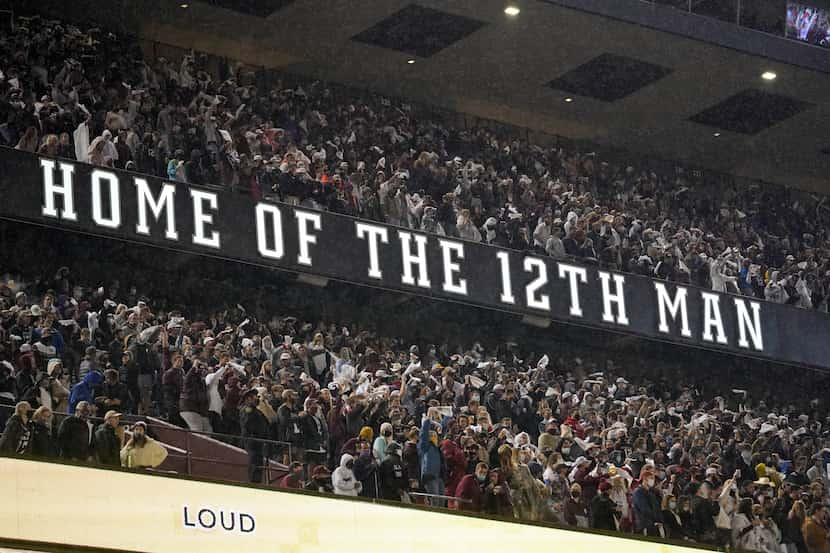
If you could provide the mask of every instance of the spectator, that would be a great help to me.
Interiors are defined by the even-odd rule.
[[[660,500],[654,488],[655,484],[655,475],[650,471],[645,471],[640,475],[641,483],[634,492],[632,497],[634,521],[636,531],[645,535],[652,536],[659,536],[663,526],[660,505]]]
[[[830,523],[828,520],[828,510],[827,506],[819,503],[814,503],[810,508],[808,516],[802,528],[802,532],[808,553],[828,553],[830,550]]]
[[[168,455],[167,449],[152,438],[146,435],[147,425],[142,421],[138,421],[133,425],[131,435],[120,452],[120,459],[122,467],[133,469],[156,468],[163,464]]]
[[[172,364],[164,373],[162,379],[163,400],[167,419],[175,424],[180,424],[181,420],[179,409],[179,400],[183,391],[185,374],[183,370],[183,357],[179,354],[175,354],[172,359]]]
[[[589,515],[587,507],[582,496],[582,487],[577,483],[573,483],[570,488],[570,495],[565,502],[564,509],[564,519],[567,524],[572,526],[576,526],[580,528],[589,528]]]
[[[677,498],[672,494],[667,494],[663,496],[662,507],[662,520],[666,538],[679,540],[687,537],[683,525],[683,521],[679,513],[679,508]]]
[[[107,369],[104,373],[104,382],[96,392],[95,404],[99,412],[105,412],[116,408],[131,411],[131,402],[129,392],[125,384],[120,382],[118,372],[114,369]]]
[[[609,491],[612,485],[607,481],[602,481],[599,486],[599,494],[592,499],[591,506],[591,527],[596,529],[607,530],[618,530],[616,503],[609,497]]]
[[[322,415],[318,401],[308,397],[305,402],[305,410],[300,413],[301,430],[303,438],[303,449],[307,472],[311,471],[318,466],[326,464],[327,454],[326,448],[329,438],[326,420]]]
[[[68,417],[63,420],[58,431],[58,440],[62,458],[69,460],[85,462],[92,458],[95,435],[93,424],[88,420],[93,408],[87,401],[82,401],[77,404],[73,416]]]
[[[802,528],[807,519],[807,510],[805,504],[802,500],[795,500],[791,508],[783,525],[782,532],[782,546],[786,549],[787,553],[806,553],[807,549],[802,532]]]
[[[7,420],[2,437],[0,437],[0,453],[16,455],[23,455],[28,453],[30,449],[30,443],[32,432],[32,425],[29,416],[32,408],[28,402],[23,401],[16,404],[14,414]]]
[[[312,491],[319,493],[334,493],[331,480],[332,474],[325,466],[316,466],[312,472],[310,480],[305,484],[305,490]]]
[[[387,445],[393,441],[393,429],[391,423],[385,422],[380,426],[380,435],[376,438],[375,438],[372,450],[374,456],[378,463],[382,463],[385,459]]]
[[[362,485],[356,478],[353,471],[354,465],[354,457],[348,454],[342,454],[340,464],[332,475],[332,483],[335,495],[343,495],[358,496],[362,488]]]
[[[58,359],[50,359],[47,364],[47,372],[49,380],[49,392],[52,405],[51,406],[54,412],[64,413],[68,412],[69,406],[70,391],[67,386],[68,375],[65,374],[62,362]]]
[[[489,466],[485,462],[480,462],[476,465],[474,473],[464,475],[456,489],[456,496],[458,500],[456,503],[458,509],[463,511],[478,512],[482,512],[484,508],[485,499],[487,492]]]
[[[248,454],[248,478],[251,483],[262,483],[263,468],[267,460],[264,453],[265,447],[265,441],[269,436],[268,421],[258,408],[259,400],[257,389],[248,389],[242,396],[242,406],[240,421],[245,449]]]
[[[435,408],[430,408],[429,414],[424,420],[420,429],[417,447],[421,469],[421,482],[426,493],[430,495],[430,504],[436,506],[444,506],[443,498],[434,496],[444,496],[445,488],[443,477],[446,471],[444,459],[439,446],[438,432],[432,426],[439,424],[440,414]]]
[[[77,409],[77,405],[82,402],[93,404],[96,391],[103,381],[103,377],[99,371],[92,369],[83,376],[81,381],[74,385],[71,392],[69,402],[69,414],[73,413]]]
[[[280,479],[278,483],[278,487],[288,489],[300,489],[304,487],[303,476],[303,467],[302,463],[294,461],[289,465],[287,474]]]
[[[379,467],[380,493],[381,498],[392,501],[400,501],[409,488],[409,476],[406,471],[405,467],[400,455],[401,447],[397,442],[390,442],[386,447],[384,454],[384,458]]]
[[[694,483],[689,486],[689,492],[692,496],[691,502],[692,520],[691,534],[697,541],[711,542],[715,540],[715,519],[720,509],[718,503],[711,499],[712,493],[711,485],[708,481],[704,481],[699,484]]]
[[[37,457],[53,459],[58,457],[59,454],[56,430],[53,427],[53,411],[48,407],[42,406],[36,409],[32,417],[31,442],[30,451],[31,455]]]
[[[179,400],[179,414],[186,423],[190,430],[198,432],[213,432],[208,416],[209,400],[204,376],[199,362],[195,362],[185,374]]]
[[[121,438],[118,433],[121,414],[113,410],[105,412],[104,418],[104,422],[100,424],[95,432],[94,442],[94,449],[96,461],[100,464],[111,466],[120,466]]]

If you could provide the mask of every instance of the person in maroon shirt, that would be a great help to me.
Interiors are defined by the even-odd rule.
[[[465,475],[460,481],[456,488],[455,497],[459,498],[456,504],[458,510],[476,512],[481,512],[484,507],[485,490],[489,468],[486,463],[481,462],[476,465],[474,473]]]
[[[303,465],[300,463],[295,461],[290,464],[286,475],[279,480],[278,487],[282,488],[299,489],[303,488]]]

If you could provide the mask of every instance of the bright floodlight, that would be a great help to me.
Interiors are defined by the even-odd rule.
[[[762,74],[762,78],[765,80],[771,81],[776,79],[778,75],[774,72],[771,71],[767,71]]]
[[[519,14],[520,13],[520,9],[518,7],[514,6],[510,5],[512,6],[507,6],[504,11],[504,13],[510,16],[515,16]]]

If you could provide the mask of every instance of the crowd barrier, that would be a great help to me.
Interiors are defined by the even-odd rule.
[[[517,522],[438,509],[361,498],[321,495],[309,492],[261,489],[242,485],[227,485],[162,474],[148,474],[11,458],[0,458],[0,494],[5,499],[0,507],[0,539],[24,540],[159,553],[224,553],[234,551],[279,553],[379,552],[414,553],[451,550],[458,553],[501,553],[542,548],[571,553],[593,553],[604,550],[619,553],[690,553],[711,548],[661,542],[637,536],[624,537],[596,531],[579,531],[538,523]],[[43,512],[49,512],[48,523],[44,523]]]

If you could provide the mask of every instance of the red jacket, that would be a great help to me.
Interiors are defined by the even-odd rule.
[[[456,488],[465,475],[467,466],[467,461],[465,456],[458,444],[451,440],[444,440],[441,445],[441,450],[445,460],[447,468],[447,482],[445,483],[446,495],[451,496],[456,496]]]
[[[292,479],[292,474],[289,472],[278,481],[278,487],[281,488],[296,489],[300,489],[302,481],[301,478]]]
[[[484,495],[481,486],[477,480],[475,474],[467,474],[461,479],[456,488],[455,498],[468,501],[460,501],[456,502],[457,509],[462,511],[481,512],[483,508]]]

